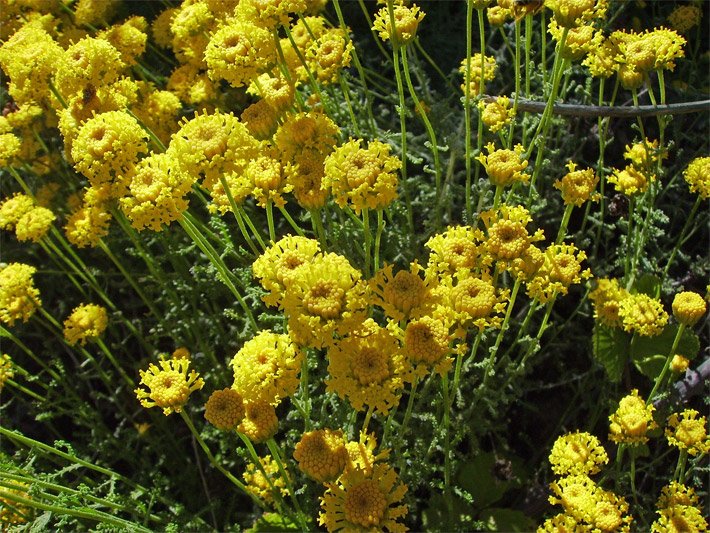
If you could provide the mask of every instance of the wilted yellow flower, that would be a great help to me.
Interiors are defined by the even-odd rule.
[[[654,299],[644,294],[630,294],[620,302],[619,309],[619,314],[624,330],[628,332],[651,337],[660,334],[663,329],[667,324],[669,316],[665,311],[660,300]]]
[[[34,267],[20,263],[11,263],[0,270],[0,320],[12,327],[17,319],[26,322],[33,315],[36,309],[42,305],[39,295],[39,291],[34,286],[32,276],[37,271]]]
[[[74,309],[71,314],[64,322],[64,337],[70,345],[74,345],[78,343],[84,345],[88,340],[100,337],[105,330],[108,324],[107,310],[101,306],[93,304],[83,304]]]
[[[579,431],[558,437],[553,446],[549,457],[549,461],[553,472],[558,475],[584,474],[591,475],[598,473],[603,465],[608,463],[608,456],[597,437],[586,432]]]
[[[138,387],[134,391],[142,406],[148,408],[156,406],[163,408],[163,413],[167,416],[174,412],[179,413],[187,402],[189,395],[193,392],[200,389],[204,386],[204,381],[195,370],[188,371],[191,361],[187,359],[170,359],[168,360],[160,360],[157,365],[151,363],[147,371],[140,370],[141,380],[140,384],[148,388],[148,390]]]
[[[674,412],[668,419],[665,434],[669,444],[687,452],[691,455],[704,455],[710,451],[710,439],[707,434],[707,420],[705,416],[699,417],[699,412],[693,409],[686,409],[679,414]]]
[[[701,8],[695,5],[682,5],[674,9],[668,17],[668,20],[673,29],[681,33],[685,33],[692,28],[698,25],[702,17],[702,12]]]
[[[618,444],[624,443],[633,445],[646,443],[648,440],[648,432],[658,427],[653,418],[654,407],[651,405],[647,405],[643,398],[639,397],[637,389],[633,389],[630,394],[622,398],[616,411],[609,417],[610,423],[609,434],[608,438]]]

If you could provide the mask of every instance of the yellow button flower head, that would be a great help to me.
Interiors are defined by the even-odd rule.
[[[614,442],[634,445],[647,443],[648,439],[648,432],[658,427],[653,418],[654,407],[651,405],[647,405],[643,399],[639,397],[637,389],[633,389],[630,394],[622,398],[616,411],[609,417],[610,423],[608,438]]]
[[[12,133],[0,133],[0,166],[4,167],[10,165],[15,157],[21,154],[22,143],[21,139]]]
[[[271,138],[276,131],[278,124],[279,113],[265,100],[261,99],[244,109],[240,117],[241,121],[246,125],[250,133],[258,140],[265,140]]]
[[[318,523],[329,531],[352,530],[384,531],[392,533],[403,533],[407,529],[399,520],[407,514],[408,506],[400,503],[408,487],[401,483],[394,469],[384,463],[374,464],[371,473],[356,468],[348,470],[334,483],[326,483],[327,490],[321,498],[321,511]]]
[[[150,408],[157,406],[163,408],[163,413],[167,416],[174,412],[179,413],[187,402],[189,395],[193,392],[200,389],[204,386],[204,382],[195,370],[188,371],[190,364],[190,360],[184,359],[171,359],[167,360],[160,360],[158,365],[151,363],[147,371],[140,370],[141,381],[140,385],[147,387],[147,391],[143,388],[136,388],[134,392],[143,407]]]
[[[10,81],[8,90],[14,101],[19,104],[27,102],[40,102],[47,101],[50,95],[49,82],[56,69],[57,64],[63,53],[62,49],[39,24],[30,22],[24,25],[0,46],[0,66]],[[3,9],[7,9],[6,3]],[[7,19],[2,20],[6,23]]]
[[[703,515],[703,510],[695,506],[683,505],[675,505],[656,511],[660,516],[651,526],[652,533],[678,533],[707,531],[708,525],[706,518]]]
[[[596,281],[597,287],[588,295],[594,306],[594,317],[601,323],[610,327],[621,327],[622,323],[622,319],[619,315],[620,302],[629,295],[628,291],[619,285],[618,279],[598,278]]]
[[[673,481],[668,485],[664,486],[661,491],[661,495],[658,499],[656,505],[657,509],[663,509],[678,505],[696,506],[699,502],[699,498],[692,487],[688,487],[680,483]]]
[[[702,17],[702,11],[700,7],[693,5],[681,5],[672,11],[668,17],[668,21],[673,29],[681,33],[685,33],[692,28],[699,24]]]
[[[236,13],[239,18],[250,21],[271,31],[278,29],[279,26],[288,26],[290,22],[289,14],[302,14],[307,8],[307,4],[306,0],[240,0],[236,9]]]
[[[620,62],[629,69],[640,74],[644,74],[651,70],[665,69],[673,71],[675,67],[675,60],[684,57],[683,47],[686,43],[685,39],[674,31],[662,28],[641,33],[618,31],[613,32],[610,37],[619,47],[620,57]]]
[[[224,23],[211,37],[204,54],[208,67],[208,74],[212,80],[224,79],[234,87],[240,87],[248,84],[253,79],[270,68],[276,60],[276,52],[272,35],[268,30],[241,18],[231,18]]]
[[[245,417],[239,425],[237,429],[255,443],[262,443],[274,436],[278,429],[278,420],[274,406],[267,402],[258,401],[256,402],[250,402],[245,404]]]
[[[104,202],[94,188],[88,188],[84,196],[83,204],[70,215],[65,226],[65,233],[68,241],[79,248],[97,246],[101,238],[108,234],[108,227],[112,217],[106,207]]]
[[[90,37],[85,37],[67,48],[57,65],[53,65],[55,69],[54,83],[59,93],[67,98],[77,93],[82,93],[87,86],[98,87],[112,83],[117,80],[125,66],[120,57],[120,52],[106,40]]]
[[[483,101],[479,102],[479,107],[482,111],[481,115],[481,119],[492,133],[496,133],[509,124],[515,114],[514,110],[510,106],[510,99],[506,96],[501,96],[492,101],[487,103]]]
[[[179,129],[178,115],[182,109],[182,104],[178,96],[169,91],[159,90],[150,82],[138,82],[138,101],[132,106],[131,110],[144,126],[152,131],[166,146],[169,142],[170,136]]]
[[[704,455],[710,451],[710,438],[707,433],[707,420],[704,416],[698,418],[699,412],[692,409],[687,409],[679,414],[673,413],[668,419],[665,434],[669,444],[687,452],[691,455]]]
[[[97,37],[105,40],[115,47],[119,51],[121,59],[127,66],[135,65],[139,56],[145,51],[147,40],[147,31],[148,27],[145,18],[141,16],[133,16],[121,24],[114,25],[103,31],[97,33]]]
[[[661,302],[644,294],[630,294],[620,302],[619,309],[619,316],[622,322],[623,329],[628,332],[651,337],[660,334],[663,329],[667,324],[669,316],[665,311]]]
[[[293,188],[292,192],[300,206],[309,210],[318,209],[324,206],[329,194],[327,190],[322,187],[322,181],[325,174],[325,165],[324,167],[325,156],[317,152],[308,150],[294,157],[292,161],[286,164],[285,171],[287,180],[289,184]]]
[[[101,306],[93,304],[82,304],[73,310],[71,314],[64,322],[64,337],[70,345],[74,345],[78,343],[83,345],[89,340],[100,337],[105,330],[108,324],[107,310]]]
[[[407,377],[407,381],[411,381],[414,375],[420,378],[424,377],[431,372],[435,372],[443,376],[449,371],[452,365],[454,349],[451,345],[455,337],[451,333],[451,323],[444,317],[424,316],[418,319],[409,321],[404,332],[402,344],[403,344],[404,353],[408,359],[411,366],[413,375]]]
[[[542,240],[544,236],[542,230],[538,230],[532,235],[528,234],[527,226],[532,220],[528,210],[522,206],[510,206],[504,205],[496,210],[491,210],[481,213],[480,217],[487,229],[487,238],[484,244],[486,251],[493,260],[501,262],[503,267],[507,267],[510,262],[523,256],[532,242]]]
[[[560,190],[563,200],[566,205],[573,204],[578,207],[588,200],[598,200],[599,194],[594,192],[600,179],[591,168],[577,170],[576,164],[570,161],[567,166],[569,172],[560,180],[558,180],[554,183],[554,187]]]
[[[34,208],[35,203],[32,197],[28,195],[20,193],[15,193],[12,197],[5,199],[0,205],[0,229],[9,230],[14,230],[15,226],[22,217]]]
[[[608,78],[612,76],[618,69],[619,65],[616,60],[618,52],[618,47],[610,38],[602,38],[599,42],[598,46],[590,49],[582,64],[589,68],[590,72],[593,77]]]
[[[167,89],[172,92],[183,102],[194,105],[200,108],[205,108],[204,103],[216,100],[218,92],[218,83],[212,81],[205,71],[200,70],[196,65],[186,64],[178,67],[173,71],[168,80]]]
[[[485,89],[481,84],[481,80],[486,81],[490,81],[494,79],[497,71],[497,64],[495,58],[491,56],[483,56],[479,53],[470,56],[469,90],[468,95],[471,97],[481,94]],[[466,94],[466,75],[468,60],[464,57],[459,68],[459,73],[463,75],[464,82],[461,86],[461,90]]]
[[[128,186],[129,194],[120,199],[120,206],[122,210],[131,221],[131,225],[139,231],[148,228],[159,232],[172,222],[179,219],[189,206],[186,197],[190,192],[195,179],[185,172],[170,154],[161,154],[152,154],[142,160],[137,166]]]
[[[335,343],[328,351],[328,370],[330,377],[326,379],[326,390],[337,394],[342,399],[348,399],[354,409],[360,411],[365,410],[366,405],[385,416],[399,403],[404,377],[406,370],[404,357],[396,337],[386,329],[379,326],[371,319],[367,319],[359,330]]]
[[[638,142],[631,145],[626,145],[625,150],[624,157],[631,162],[635,168],[642,172],[651,173],[659,159],[667,159],[668,155],[667,151],[659,147],[658,140],[652,140],[646,139],[644,141]]]
[[[482,330],[488,327],[499,327],[502,321],[501,317],[496,315],[504,313],[508,296],[508,291],[498,291],[488,275],[481,277],[462,271],[453,278],[444,278],[435,291],[436,295],[441,299],[442,306],[447,308],[447,316],[453,319],[458,326],[467,329],[471,326],[475,326]]]
[[[337,204],[342,207],[348,205],[358,214],[364,209],[381,209],[387,207],[397,196],[398,178],[396,172],[402,165],[398,157],[390,155],[390,146],[377,140],[369,142],[366,148],[361,148],[362,139],[351,139],[328,156],[325,161],[325,174],[323,180],[323,187],[331,191]]]
[[[271,307],[280,306],[286,288],[295,277],[297,269],[313,260],[320,251],[319,241],[305,237],[287,235],[269,247],[252,265],[253,275],[270,294],[263,297],[264,302]]]
[[[341,70],[349,66],[351,62],[351,56],[353,49],[353,44],[344,31],[340,28],[326,29],[323,34],[310,45],[305,55],[309,69],[315,74],[318,81],[324,84],[335,83]]]
[[[111,197],[121,197],[128,186],[127,177],[137,162],[138,155],[147,152],[147,134],[133,117],[125,111],[111,111],[97,115],[86,121],[79,131],[72,147],[72,156],[75,168],[89,179],[92,186],[98,188],[109,183],[112,187]]]
[[[513,18],[513,13],[510,8],[506,8],[500,5],[496,5],[487,8],[486,13],[489,24],[494,27],[502,26],[505,22]]]
[[[484,167],[492,184],[498,187],[512,186],[515,183],[526,183],[529,179],[530,175],[522,172],[528,167],[528,161],[521,156],[524,150],[523,145],[517,144],[513,150],[505,149],[496,149],[493,143],[489,143],[486,147],[488,155],[481,154],[476,158]]]
[[[262,155],[249,162],[245,170],[245,176],[253,185],[252,194],[257,204],[262,207],[266,207],[267,203],[271,202],[278,207],[285,207],[286,201],[283,194],[291,191],[292,186],[287,182],[283,167],[279,159],[274,158],[275,153],[267,155]]]
[[[417,29],[419,24],[426,14],[421,12],[418,6],[412,4],[411,6],[399,5],[393,6],[393,14],[395,26],[395,40],[398,45],[406,45],[415,38]],[[386,7],[379,10],[375,16],[373,30],[378,32],[380,37],[383,41],[390,40],[392,32],[389,10]]]
[[[4,385],[8,380],[13,378],[14,376],[13,364],[12,360],[8,354],[2,354],[0,357],[0,393],[2,390]]]
[[[424,269],[416,262],[410,263],[410,270],[400,270],[394,275],[392,265],[387,264],[377,272],[369,282],[373,304],[383,309],[387,317],[397,321],[407,319],[412,316],[420,316],[432,304],[431,283],[422,279],[420,274]]]
[[[431,250],[426,270],[426,278],[432,278],[452,276],[462,269],[472,270],[482,266],[481,242],[483,241],[483,234],[480,230],[467,226],[448,227],[445,232],[432,236],[424,245]]]
[[[564,477],[550,484],[553,494],[549,498],[549,502],[554,505],[558,504],[563,506],[567,514],[571,516],[578,522],[588,524],[592,522],[594,513],[597,503],[601,501],[603,497],[604,491],[594,483],[594,481],[585,474],[572,474]]]
[[[234,377],[232,388],[241,393],[247,403],[264,402],[276,405],[283,399],[293,394],[297,388],[299,383],[298,377],[303,359],[303,353],[292,341],[288,335],[274,333],[268,330],[264,330],[245,343],[231,361]]]
[[[710,157],[700,157],[693,160],[688,166],[683,174],[685,181],[689,184],[691,192],[696,192],[701,198],[706,199],[710,197]]]
[[[160,14],[151,22],[151,34],[155,43],[160,47],[165,49],[170,48],[173,37],[172,32],[170,27],[172,19],[180,8],[167,8],[160,12]]]
[[[582,269],[581,262],[587,259],[586,253],[582,250],[578,250],[574,244],[552,244],[544,252],[544,262],[535,275],[527,284],[527,294],[532,297],[537,298],[540,302],[544,303],[549,301],[559,294],[566,295],[571,285],[581,283],[583,279],[588,279],[592,276],[590,269]]]
[[[278,464],[271,455],[267,455],[258,458],[261,465],[261,469],[256,466],[253,462],[248,464],[243,474],[247,490],[269,504],[274,504],[274,493],[272,487],[280,493],[281,497],[285,497],[289,494],[287,482],[281,475],[281,471]],[[288,470],[285,470],[289,481],[292,480]]]
[[[383,450],[376,454],[377,443],[376,438],[374,433],[366,434],[361,432],[357,441],[350,441],[346,443],[346,448],[348,455],[347,469],[360,469],[367,475],[371,475],[373,467],[375,463],[386,460],[389,456],[389,450]]]
[[[228,388],[214,391],[210,396],[205,406],[205,417],[212,425],[221,430],[227,431],[235,429],[242,421],[245,415],[245,410],[242,395],[234,389]]]
[[[11,263],[0,270],[0,320],[12,327],[17,319],[27,322],[37,308],[41,306],[41,301],[39,297],[39,292],[34,286],[32,276],[37,271],[34,267],[20,263]]]
[[[191,3],[183,3],[178,10],[172,17],[170,24],[170,28],[172,35],[172,47],[178,60],[182,63],[187,63],[205,70],[206,66],[204,59],[205,50],[210,40],[210,34],[214,32],[215,26],[215,16],[206,1],[196,1]]]
[[[599,47],[602,43],[604,38],[602,33],[596,30],[594,26],[589,24],[584,24],[571,28],[567,28],[568,31],[564,47],[561,51],[561,57],[574,61],[578,61],[583,58],[586,54]],[[554,18],[549,23],[548,30],[555,41],[560,41],[563,30]]]
[[[599,19],[604,17],[607,9],[607,0],[545,0],[544,5],[552,11],[556,21],[561,27],[568,28],[574,28],[594,19]]]
[[[309,477],[321,483],[336,480],[345,469],[348,459],[348,454],[342,430],[320,429],[304,433],[295,447],[293,455],[297,462],[299,469]]]
[[[95,25],[103,24],[110,20],[120,3],[118,0],[78,0],[73,7],[75,11],[74,16],[76,25],[81,26],[90,24]]]
[[[647,175],[646,173],[639,170],[632,165],[628,165],[625,169],[621,170],[615,169],[613,173],[607,177],[608,181],[613,184],[616,191],[627,196],[632,196],[646,191],[650,182],[655,180],[655,175],[651,174]]]
[[[27,241],[38,242],[47,234],[56,218],[53,212],[49,209],[44,207],[36,206],[24,214],[17,222],[15,230],[18,241]]]
[[[553,446],[549,457],[549,461],[553,472],[558,475],[562,476],[574,474],[581,474],[592,475],[598,473],[603,465],[608,463],[608,456],[597,437],[586,432],[577,431],[558,437]]]
[[[274,141],[284,160],[292,160],[297,156],[305,152],[321,154],[325,159],[334,149],[338,139],[339,129],[331,119],[322,113],[314,112],[302,112],[294,115],[288,115],[284,122],[278,129],[274,137]]]
[[[537,528],[537,533],[556,533],[576,531],[583,526],[572,516],[563,512],[545,520],[545,522]]]
[[[688,369],[690,362],[687,358],[679,354],[674,354],[669,367],[673,373],[680,373],[684,372]]]
[[[688,291],[684,291],[675,295],[672,305],[673,315],[680,324],[692,327],[700,320],[707,310],[707,305],[702,296],[696,293]]]

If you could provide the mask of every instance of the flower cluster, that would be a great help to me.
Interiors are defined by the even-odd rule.
[[[195,370],[189,370],[190,359],[164,359],[159,361],[158,365],[151,363],[147,371],[140,370],[141,384],[149,390],[139,387],[134,391],[142,406],[148,408],[157,406],[163,409],[163,413],[167,416],[174,412],[179,413],[187,402],[189,395],[193,392],[201,389],[204,385],[204,381]]]

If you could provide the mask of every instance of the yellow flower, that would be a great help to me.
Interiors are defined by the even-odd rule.
[[[481,118],[483,122],[489,129],[492,133],[496,133],[509,124],[515,115],[514,110],[510,108],[510,99],[506,96],[499,96],[494,101],[486,103],[483,101],[479,102],[479,109],[482,109]]]
[[[22,142],[20,138],[11,133],[0,133],[0,166],[4,167],[9,166],[12,164],[14,158],[20,155],[22,146]]]
[[[399,5],[393,6],[393,14],[395,26],[395,42],[401,45],[406,45],[414,39],[419,24],[426,14],[421,12],[418,6],[412,4],[411,6]],[[389,10],[386,7],[379,10],[375,16],[373,30],[378,32],[383,41],[390,40],[392,32]]]
[[[702,510],[694,506],[682,505],[676,505],[656,511],[660,516],[651,526],[652,533],[679,533],[707,531],[708,524]]]
[[[595,191],[599,178],[591,168],[576,170],[576,163],[570,162],[567,164],[568,172],[561,180],[557,180],[554,184],[554,187],[560,190],[563,200],[566,205],[573,204],[578,207],[588,200],[598,200],[599,196]]]
[[[304,237],[287,235],[269,247],[260,257],[256,259],[252,266],[253,275],[270,294],[263,296],[264,302],[269,306],[280,306],[283,299],[284,293],[286,288],[294,278],[298,268],[312,261],[320,251],[320,246],[316,240]]]
[[[218,92],[218,82],[213,82],[205,72],[195,65],[187,64],[178,67],[173,71],[168,80],[167,89],[175,94],[183,102],[194,105],[201,104],[203,109],[205,102],[216,100]]]
[[[249,182],[253,184],[252,194],[258,205],[262,207],[266,207],[268,202],[271,202],[278,207],[284,207],[286,203],[283,194],[289,192],[293,187],[287,182],[281,162],[270,155],[262,155],[249,162],[245,170],[244,176]]]
[[[696,192],[701,198],[706,199],[710,197],[710,157],[700,157],[693,160],[688,166],[683,174],[685,181],[689,184],[691,192]]]
[[[561,51],[561,57],[574,61],[580,60],[588,53],[600,47],[603,41],[603,34],[595,29],[594,25],[588,24],[583,24],[578,26],[566,29],[568,30],[564,48]],[[552,18],[547,29],[555,41],[560,41],[563,31],[556,19]]]
[[[664,486],[661,491],[661,495],[658,499],[656,505],[657,509],[663,509],[679,505],[696,506],[699,502],[699,498],[692,487],[688,487],[680,483],[673,481],[668,485]]]
[[[700,7],[693,5],[682,5],[675,8],[668,17],[668,21],[673,29],[681,33],[685,33],[692,28],[699,24],[702,17],[702,11]]]
[[[431,250],[426,270],[426,278],[446,276],[452,276],[458,271],[463,269],[472,270],[482,266],[481,243],[483,239],[483,234],[480,230],[467,226],[448,227],[444,233],[433,235],[424,245]]]
[[[12,327],[17,319],[26,322],[33,315],[36,309],[42,305],[39,296],[39,292],[34,286],[32,276],[37,271],[34,267],[20,263],[11,263],[0,270],[0,320]]]
[[[637,389],[633,389],[630,394],[622,398],[617,409],[613,414],[609,416],[610,424],[608,438],[618,444],[629,444],[634,445],[647,443],[648,439],[647,433],[658,427],[653,418],[654,407],[651,405],[647,405],[643,399],[639,397]]]
[[[27,523],[33,516],[33,508],[29,505],[15,500],[12,496],[28,499],[32,499],[28,493],[29,487],[26,483],[18,481],[3,481],[11,486],[3,486],[1,490],[7,494],[7,496],[0,496],[0,526],[1,524],[4,532],[15,528],[11,527]]]
[[[481,84],[481,80],[486,81],[490,81],[494,79],[497,71],[497,64],[495,58],[491,56],[486,56],[479,53],[470,56],[469,89],[468,96],[471,97],[481,94],[485,89]],[[458,72],[463,75],[464,82],[461,86],[461,90],[466,94],[466,86],[467,58],[463,58]]]
[[[668,322],[669,316],[665,311],[661,302],[644,294],[630,294],[619,303],[619,316],[622,322],[623,329],[628,332],[650,337],[659,335]]]
[[[692,409],[686,409],[681,414],[673,413],[668,419],[665,434],[669,444],[687,452],[691,455],[703,455],[710,451],[710,438],[708,437],[706,428],[707,420],[704,416],[698,418],[699,412]]]
[[[513,18],[513,13],[511,9],[503,7],[499,5],[488,7],[486,13],[489,24],[494,27],[501,26],[507,21]]]
[[[680,324],[692,327],[700,320],[707,310],[707,306],[705,300],[698,294],[693,292],[686,291],[676,294],[672,303],[672,307],[673,315]]]
[[[187,402],[189,395],[196,390],[202,389],[204,382],[195,370],[189,370],[190,361],[186,359],[159,360],[159,366],[151,363],[147,371],[140,370],[141,382],[140,384],[148,388],[148,391],[139,387],[134,391],[142,406],[148,408],[156,406],[163,408],[163,413],[167,416],[174,412],[179,413]]]
[[[245,343],[231,361],[234,377],[233,388],[242,394],[247,403],[264,402],[276,405],[283,399],[293,394],[300,383],[298,378],[304,353],[295,345],[287,334],[279,334],[265,330],[260,332],[253,338]]]
[[[512,186],[515,183],[525,183],[529,180],[530,175],[522,172],[528,167],[528,161],[521,156],[524,150],[523,146],[519,144],[515,146],[513,150],[505,149],[495,149],[494,143],[489,143],[486,147],[488,154],[487,156],[482,153],[476,158],[484,167],[492,184],[498,187]]]
[[[147,39],[147,23],[144,17],[134,15],[121,24],[114,25],[105,30],[98,32],[96,36],[107,41],[111,44],[119,51],[121,60],[128,66],[135,65],[138,58],[145,50]]]
[[[442,303],[439,309],[443,307],[448,310],[444,313],[461,327],[467,329],[471,326],[475,326],[482,330],[488,327],[500,327],[502,320],[500,314],[504,313],[508,296],[508,291],[499,291],[493,284],[487,275],[482,277],[462,271],[452,278],[444,278],[435,291],[436,295],[441,299]]]
[[[387,317],[397,321],[407,319],[411,316],[420,316],[425,309],[432,303],[431,289],[430,284],[419,275],[424,269],[416,262],[410,263],[410,270],[400,270],[394,275],[392,265],[387,264],[377,272],[369,282],[372,303],[383,309]]]
[[[560,533],[576,531],[583,526],[572,516],[566,513],[560,513],[550,518],[546,519],[544,523],[537,528],[537,533]]]
[[[523,256],[532,242],[544,239],[543,230],[537,230],[533,235],[529,234],[526,227],[532,220],[528,210],[522,206],[510,206],[504,205],[496,210],[491,210],[481,213],[480,217],[487,230],[487,238],[484,244],[486,250],[493,260],[502,262],[505,268],[510,262]]]
[[[289,18],[289,13],[300,14],[304,13],[307,8],[306,0],[240,0],[237,7],[236,12],[238,17],[249,20],[271,31],[278,29],[279,26],[288,26],[290,21]]]
[[[397,338],[386,329],[379,326],[371,319],[367,319],[357,331],[335,343],[328,351],[328,370],[330,377],[326,379],[326,391],[337,393],[340,398],[348,399],[354,409],[360,411],[365,410],[365,405],[386,416],[391,408],[399,403],[405,370],[405,360]]]
[[[596,281],[597,286],[594,290],[590,292],[589,297],[593,304],[594,310],[594,317],[601,323],[610,327],[621,327],[622,321],[619,315],[620,302],[630,294],[622,287],[620,287],[617,279],[599,278]]]
[[[349,205],[358,214],[364,209],[381,209],[387,207],[397,196],[398,178],[396,172],[403,165],[396,156],[390,156],[390,146],[377,140],[369,142],[366,148],[361,148],[362,139],[351,139],[328,156],[325,161],[325,173],[321,187],[330,189],[337,204],[342,207]]]
[[[75,23],[78,26],[91,24],[92,25],[101,24],[112,17],[120,3],[118,0],[78,0],[73,7],[74,11]]]
[[[167,146],[171,136],[179,128],[178,115],[182,109],[182,104],[178,96],[169,91],[157,89],[152,83],[144,82],[138,82],[138,101],[132,106],[131,110],[144,126],[149,129]]]
[[[549,461],[553,472],[558,475],[583,474],[591,475],[599,472],[602,465],[608,463],[608,457],[598,438],[591,434],[579,431],[558,437],[553,446],[549,457]]]
[[[266,100],[262,99],[247,107],[240,116],[241,121],[245,124],[252,136],[259,140],[266,140],[273,136],[277,129],[279,114]]]
[[[0,393],[2,390],[4,385],[8,380],[13,378],[14,376],[13,364],[12,360],[8,354],[2,354],[0,357]]]
[[[578,250],[574,244],[552,244],[544,251],[544,262],[533,277],[527,284],[527,294],[532,297],[537,298],[540,302],[545,303],[549,301],[559,294],[566,295],[569,287],[591,277],[591,270],[581,268],[581,262],[586,259],[586,253],[582,250]]]
[[[259,457],[260,468],[252,462],[249,463],[242,475],[246,483],[246,487],[248,491],[268,503],[273,504],[274,500],[274,490],[278,490],[281,497],[285,497],[289,494],[287,486],[287,481],[282,477],[280,467],[270,454],[263,457]],[[286,472],[289,482],[291,477],[286,469]]]
[[[690,362],[687,358],[679,354],[674,354],[670,364],[670,369],[675,373],[681,373],[686,371],[689,366]]]
[[[386,460],[389,456],[389,450],[383,450],[376,454],[374,452],[377,447],[377,441],[374,433],[366,434],[361,432],[357,441],[350,441],[345,444],[348,456],[346,469],[352,470],[357,469],[361,470],[367,475],[371,475],[375,463]]]
[[[329,194],[327,190],[321,186],[325,171],[324,163],[325,157],[319,153],[314,151],[309,150],[294,156],[293,160],[286,165],[285,170],[287,182],[293,188],[292,192],[300,206],[309,210],[318,209],[324,206]]]
[[[245,404],[245,416],[238,427],[238,431],[244,434],[252,441],[256,443],[262,443],[274,436],[278,429],[278,419],[273,404],[266,402],[258,401],[256,402],[250,402]]]
[[[205,405],[205,417],[209,423],[221,430],[229,431],[235,429],[242,421],[245,415],[245,411],[242,394],[231,388],[226,388],[221,390],[217,390],[212,393]]]
[[[645,139],[644,141],[625,146],[625,150],[624,157],[632,163],[635,168],[642,172],[651,173],[659,160],[668,158],[668,154],[666,150],[659,147],[658,139],[652,141]]]
[[[70,215],[65,226],[65,233],[69,242],[80,248],[97,246],[101,238],[108,234],[108,227],[112,218],[100,196],[95,189],[91,188],[85,192],[83,205]]]
[[[319,525],[325,526],[328,531],[352,530],[385,531],[392,533],[401,533],[407,530],[398,520],[406,515],[408,506],[400,503],[408,487],[401,483],[394,469],[385,464],[375,464],[370,473],[356,468],[347,470],[343,474],[335,483],[326,483],[327,490],[321,498],[321,512],[319,516]]]
[[[293,455],[298,464],[299,469],[309,477],[321,483],[335,481],[345,468],[348,460],[348,454],[342,430],[321,429],[304,433],[295,447]]]
[[[306,52],[306,59],[309,67],[319,81],[324,84],[333,83],[337,81],[339,72],[344,68],[350,65],[353,48],[353,44],[341,27],[324,30],[322,35],[311,44]]]
[[[120,56],[120,52],[106,40],[87,36],[68,47],[53,66],[55,70],[54,83],[60,95],[68,97],[84,91],[88,86],[97,87],[115,82],[119,77],[125,66]]]
[[[160,12],[160,14],[152,21],[151,28],[151,33],[154,41],[160,48],[170,48],[173,38],[170,26],[172,19],[178,11],[178,8],[167,8]]]
[[[274,142],[281,153],[283,161],[291,161],[298,155],[307,152],[321,153],[324,158],[332,152],[337,142],[339,129],[331,119],[322,113],[314,112],[303,112],[293,115],[288,115],[274,136]]]
[[[619,48],[620,56],[620,62],[630,70],[643,74],[651,70],[667,69],[672,71],[675,67],[674,60],[685,56],[682,47],[687,43],[684,38],[674,31],[662,28],[641,33],[618,31],[613,32],[610,37]]]
[[[352,267],[345,257],[332,253],[317,256],[303,267],[294,272],[294,276],[286,288],[284,299],[282,304],[287,316],[289,330],[293,338],[301,345],[319,348],[332,344],[333,335],[341,336],[351,332],[362,324],[368,313],[367,284],[361,280],[361,273]]]
[[[215,16],[206,1],[196,1],[188,4],[183,3],[178,10],[172,17],[170,24],[170,28],[172,35],[172,47],[175,54],[180,63],[187,63],[205,69],[206,65],[204,58],[206,46],[210,41],[210,33],[214,32],[215,26]]]
[[[646,191],[650,182],[656,179],[654,174],[647,174],[639,170],[631,165],[629,165],[623,170],[614,169],[613,173],[607,177],[608,181],[613,184],[617,192],[630,196]]]
[[[573,28],[581,25],[589,20],[604,18],[607,6],[607,0],[545,0],[544,5],[552,11],[556,21],[561,26],[565,28]]]
[[[17,223],[23,216],[34,208],[35,203],[32,197],[28,195],[20,193],[16,193],[11,197],[4,200],[0,205],[0,229],[9,230],[14,230]]]
[[[108,324],[107,310],[101,306],[93,304],[83,304],[74,309],[71,314],[64,322],[64,337],[70,345],[74,345],[78,343],[84,345],[88,340],[100,337],[105,330]]]

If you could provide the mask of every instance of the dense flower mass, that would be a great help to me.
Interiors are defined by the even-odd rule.
[[[608,457],[598,438],[588,433],[576,432],[559,437],[554,444],[549,459],[553,472],[558,475],[564,475],[583,474],[592,475],[600,472],[600,465],[608,463]]]
[[[106,309],[101,306],[93,304],[86,304],[79,306],[73,310],[71,314],[64,322],[64,335],[68,343],[73,345],[78,343],[84,345],[87,340],[100,337],[103,333],[108,325],[108,317]]]
[[[637,389],[633,389],[631,393],[620,400],[618,408],[609,418],[610,422],[609,431],[609,439],[617,443],[622,443],[635,445],[649,442],[648,433],[652,430],[658,427],[653,418],[654,407],[651,405],[647,405],[643,398],[639,397]]]
[[[42,304],[39,295],[39,291],[34,285],[33,277],[37,268],[21,263],[11,263],[0,270],[0,320],[10,326],[19,320],[26,322]]]

